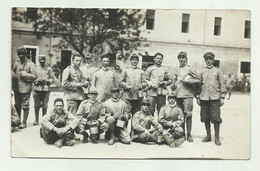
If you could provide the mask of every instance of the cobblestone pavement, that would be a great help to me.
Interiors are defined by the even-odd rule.
[[[33,100],[31,97],[30,110],[30,114],[28,120],[28,127],[23,130],[15,129],[15,132],[11,134],[11,153],[13,157],[33,157],[68,158],[202,158],[209,159],[207,158],[222,159],[246,159],[250,158],[250,94],[243,94],[233,93],[231,99],[232,100],[226,100],[224,105],[221,109],[223,122],[221,126],[220,135],[222,146],[216,146],[214,143],[214,130],[212,125],[212,134],[213,138],[211,142],[207,143],[202,143],[201,140],[206,135],[204,124],[200,122],[199,106],[194,102],[193,125],[192,134],[195,142],[191,143],[185,141],[183,145],[178,148],[171,149],[167,145],[145,144],[133,143],[130,145],[126,145],[119,143],[109,146],[103,139],[98,144],[90,144],[92,143],[83,144],[79,141],[72,147],[63,147],[59,149],[53,145],[47,145],[40,137],[39,132],[40,126],[33,126],[32,124],[34,120],[33,104]],[[55,98],[62,97],[62,92],[52,92],[51,94],[48,111],[51,109]],[[83,138],[79,135],[76,135],[80,138]]]

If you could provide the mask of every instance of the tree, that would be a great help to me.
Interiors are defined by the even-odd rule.
[[[65,8],[39,8],[37,17],[32,17],[25,11],[21,12],[18,8],[13,8],[12,19],[16,21],[25,22],[33,22],[33,28],[38,37],[41,37],[43,34],[50,33],[49,35],[53,36],[58,35],[64,38],[54,47],[59,48],[63,46],[69,45],[77,52],[84,57],[86,52],[93,53],[99,55],[108,52],[115,54],[120,51],[126,59],[133,50],[137,49],[140,45],[140,41],[143,39],[140,35],[141,31],[140,29],[143,24],[144,26],[145,18],[145,10],[135,9],[87,9]]]

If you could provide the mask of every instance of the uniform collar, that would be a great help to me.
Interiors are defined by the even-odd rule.
[[[107,71],[109,70],[109,67],[106,68],[102,66],[102,70]]]
[[[77,69],[79,69],[76,65],[72,64],[71,63],[72,68]]]
[[[213,68],[213,65],[209,66],[207,66],[205,67],[209,69]]]
[[[139,67],[131,65],[132,70],[133,69],[137,69]]]
[[[120,99],[119,98],[117,99],[112,98],[110,99],[114,102],[118,102]]]
[[[173,108],[178,105],[176,103],[175,101],[175,103],[171,105],[171,104],[168,105],[172,108]]]

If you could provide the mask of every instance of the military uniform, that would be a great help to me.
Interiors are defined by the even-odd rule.
[[[19,120],[19,115],[18,115],[14,106],[13,105],[12,103],[11,105],[11,127],[14,128],[20,125],[21,123],[20,118]]]
[[[76,116],[75,116],[71,113],[67,111],[63,110],[62,114],[58,114],[55,110],[52,110],[51,112],[47,114],[43,117],[42,126],[41,131],[40,129],[41,135],[41,136],[47,144],[53,144],[58,142],[62,144],[63,145],[72,145],[74,144],[72,140],[73,140],[74,136],[73,131],[78,125],[79,122]],[[58,135],[54,130],[54,128],[63,128],[69,131],[67,131],[61,136]]]
[[[91,86],[92,79],[93,75],[97,70],[98,72],[98,68],[93,66],[90,64],[85,64],[84,66],[80,67],[80,69],[82,73],[83,78],[88,81],[90,86],[86,87],[88,88],[83,88],[85,94],[88,94],[89,89]]]
[[[107,130],[111,124],[114,124],[113,120],[111,123],[111,119],[114,119],[112,118],[106,117],[104,107],[102,103],[96,100],[94,101],[88,99],[83,101],[82,101],[76,114],[76,115],[79,119],[81,121],[78,126],[76,130],[76,133],[81,134],[84,136],[83,140],[86,140],[82,142],[87,142],[88,134],[84,131],[89,129],[93,126],[98,126],[98,134],[99,134]],[[93,125],[90,123],[95,123],[95,122],[99,125]]]
[[[104,104],[103,102],[106,115],[107,116],[112,116],[115,124],[120,118],[121,121],[123,116],[126,121],[127,121],[131,118],[131,114],[129,112],[127,105],[123,100],[119,99],[116,100],[111,98],[104,102]],[[115,138],[116,136],[121,142],[126,144],[130,144],[131,142],[130,134],[127,129],[127,122],[123,127],[123,128],[118,127],[114,127]],[[109,130],[110,131],[113,131],[113,126],[111,126]],[[111,132],[110,133],[111,136]],[[108,139],[110,139],[109,137]]]
[[[172,83],[172,79],[170,78],[169,73],[167,68],[163,66],[160,66],[152,65],[146,70],[146,74],[147,84],[149,85],[150,89],[148,89],[147,94],[149,95],[148,98],[151,104],[151,108],[152,114],[154,113],[155,109],[155,105],[157,105],[157,110],[159,114],[160,109],[166,102],[166,97],[167,91],[168,93],[167,86],[168,86]],[[163,82],[162,86],[161,84],[160,86],[159,82]]]
[[[118,79],[116,79],[116,73],[108,68],[106,68],[102,67],[102,68],[98,70],[98,71],[94,73],[92,80],[91,86],[96,88],[98,92],[97,100],[103,102],[104,102],[111,97],[111,89],[116,86],[118,86]]]
[[[143,98],[143,97],[139,95],[140,87],[145,81],[145,78],[144,71],[136,67],[132,66],[130,67],[125,69],[122,74],[120,78],[120,84],[124,89],[123,98],[129,102],[131,106],[131,113],[134,114],[138,111],[139,111],[141,106],[140,105]],[[131,87],[130,91],[127,86],[131,86]]]
[[[13,69],[14,75],[17,79],[18,85],[18,89],[16,93],[15,91],[15,107],[18,114],[21,118],[21,108],[22,108],[24,112],[23,123],[21,128],[25,128],[26,126],[27,119],[29,114],[29,109],[30,103],[29,105],[31,90],[32,92],[32,84],[33,82],[37,77],[35,70],[35,66],[33,62],[32,62],[28,59],[26,59],[22,64],[20,60],[14,64]]]
[[[81,101],[84,99],[83,88],[78,86],[79,83],[85,83],[83,78],[82,73],[79,68],[72,64],[72,65],[67,67],[63,72],[62,77],[62,86],[64,89],[64,97],[67,101],[67,105],[68,111],[74,114],[76,114],[76,112]]]
[[[144,143],[145,142],[157,142],[158,136],[159,136],[159,132],[158,129],[163,127],[156,121],[156,119],[148,112],[146,115],[143,111],[139,111],[133,116],[132,127],[133,130],[132,135],[132,140]],[[156,129],[151,129],[151,127],[152,126]]]
[[[34,106],[36,114],[38,112],[39,114],[39,110],[42,106],[42,115],[45,115],[47,112],[49,97],[51,89],[50,90],[50,85],[53,81],[54,77],[54,74],[51,68],[52,67],[46,66],[42,67],[40,66],[36,66],[36,70],[37,78],[34,82],[33,90],[34,90],[33,96],[34,100]],[[42,80],[44,79],[45,81]]]

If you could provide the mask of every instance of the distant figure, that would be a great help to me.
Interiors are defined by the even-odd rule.
[[[232,90],[234,85],[235,85],[235,81],[232,77],[231,74],[229,74],[227,79],[226,80],[226,88],[228,96],[227,100],[230,100]]]
[[[54,109],[43,117],[42,128],[40,129],[41,137],[48,144],[53,144],[59,148],[64,145],[67,146],[72,146],[75,144],[74,135],[74,130],[78,125],[78,120],[76,116],[75,116],[71,113],[65,110],[64,109],[64,104],[63,99],[59,98],[58,98],[54,100]]]

